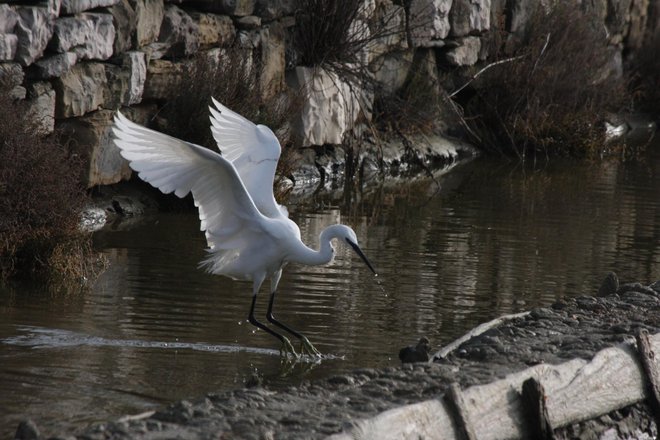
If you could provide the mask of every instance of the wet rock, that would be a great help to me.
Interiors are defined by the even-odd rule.
[[[615,294],[619,288],[619,281],[617,275],[613,272],[609,272],[606,276],[599,288],[597,296],[602,297],[610,295]]]

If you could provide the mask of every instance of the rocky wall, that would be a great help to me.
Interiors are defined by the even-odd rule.
[[[29,104],[29,117],[39,121],[40,130],[48,134],[57,127],[62,129],[89,164],[86,180],[89,186],[115,183],[130,176],[130,171],[112,143],[110,129],[114,113],[119,108],[138,122],[146,124],[177,90],[173,86],[182,74],[184,64],[199,52],[208,52],[213,60],[224,56],[223,48],[237,45],[245,48],[244,56],[258,57],[260,89],[263,98],[278,94],[286,87],[307,87],[305,101],[295,128],[304,146],[342,144],[353,131],[359,118],[368,120],[375,93],[393,93],[402,86],[411,73],[423,69],[439,87],[450,89],[452,81],[442,85],[438,76],[438,65],[459,79],[470,75],[475,65],[488,63],[495,56],[489,52],[494,35],[505,32],[512,45],[525,27],[535,7],[542,7],[546,3],[523,0],[413,0],[407,1],[365,0],[361,13],[355,20],[355,33],[362,38],[374,36],[358,55],[379,87],[367,89],[361,84],[348,84],[331,72],[296,64],[296,50],[289,37],[296,25],[296,0],[12,0],[0,2],[0,80],[16,99],[25,99]],[[587,8],[602,21],[613,49],[613,62],[620,65],[623,48],[639,46],[648,32],[658,29],[658,0],[576,0],[580,7]]]

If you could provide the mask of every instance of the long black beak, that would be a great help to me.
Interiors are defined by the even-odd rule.
[[[346,241],[363,260],[369,268],[374,274],[377,274],[375,270],[372,265],[362,251],[358,245],[346,237]]]

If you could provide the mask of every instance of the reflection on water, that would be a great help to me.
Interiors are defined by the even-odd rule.
[[[509,164],[475,161],[439,179],[440,188],[432,181],[399,188],[373,191],[348,210],[328,207],[332,202],[319,200],[318,205],[293,207],[292,216],[300,225],[304,241],[314,243],[326,224],[348,222],[356,231],[362,247],[381,275],[376,280],[353,252],[340,247],[334,264],[323,267],[290,266],[285,270],[275,311],[279,319],[306,334],[321,351],[332,356],[319,364],[281,365],[276,340],[247,323],[251,285],[201,273],[196,267],[204,255],[204,241],[194,214],[169,214],[148,218],[128,230],[98,232],[95,243],[112,263],[92,289],[79,292],[52,292],[40,287],[0,288],[0,437],[8,438],[21,418],[32,417],[46,435],[71,431],[76,425],[143,411],[172,400],[240,386],[255,373],[274,389],[356,368],[397,365],[397,350],[426,334],[435,346],[453,339],[475,325],[499,315],[549,304],[559,297],[595,292],[607,271],[615,270],[623,280],[653,281],[660,278],[660,154],[644,162],[624,164],[554,164],[540,171],[526,171]],[[267,296],[262,295],[257,314],[265,315]]]

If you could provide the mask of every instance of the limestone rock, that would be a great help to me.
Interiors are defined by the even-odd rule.
[[[123,54],[122,59],[122,66],[117,66],[108,64],[105,66],[108,84],[104,101],[104,107],[113,109],[118,108],[123,105],[128,106],[137,104],[141,102],[145,83],[147,70],[146,65],[146,56],[144,52],[134,51]]]
[[[158,41],[165,44],[169,47],[165,55],[171,57],[179,57],[191,55],[197,51],[199,47],[198,27],[196,22],[184,11],[175,5],[170,4],[166,7],[164,16],[159,35]]]
[[[88,161],[88,173],[86,180],[87,186],[106,185],[116,183],[123,179],[130,178],[131,170],[126,161],[120,156],[119,151],[114,144],[111,128],[113,122],[114,110],[99,110],[79,118],[69,119],[58,124],[65,136],[69,136],[74,139],[80,155]]]
[[[230,17],[222,15],[207,13],[197,13],[192,15],[193,19],[197,22],[200,48],[205,49],[217,46],[229,45],[234,39],[236,35],[236,30]]]
[[[28,88],[28,98],[26,102],[28,106],[28,117],[37,122],[37,129],[40,134],[46,135],[53,132],[55,120],[54,116],[55,112],[55,92],[49,82],[44,81],[31,84]]]
[[[453,65],[460,66],[469,66],[475,64],[478,60],[481,47],[481,40],[477,37],[465,37],[457,40],[460,45],[447,52],[446,56],[448,61]]]
[[[132,36],[136,30],[136,24],[137,20],[135,11],[130,4],[128,0],[120,0],[117,4],[109,8],[108,7],[108,12],[113,18],[113,23],[115,30],[115,39],[113,45],[113,53],[117,55],[129,50],[132,48]]]
[[[17,24],[19,18],[18,13],[7,4],[0,4],[0,33],[4,34],[13,33],[15,25]]]
[[[59,53],[73,51],[79,59],[108,59],[113,53],[113,44],[115,37],[115,32],[112,15],[101,13],[84,13],[74,16],[61,18],[55,21],[53,36],[48,48]]]
[[[26,66],[31,64],[42,55],[52,35],[52,24],[49,18],[49,13],[47,8],[39,7],[23,7],[18,9],[19,17],[16,25],[14,31],[18,38],[18,43],[15,60]]]
[[[137,18],[137,24],[135,37],[136,39],[134,47],[139,48],[156,41],[158,38],[165,11],[163,0],[134,0],[131,4],[135,11]]]
[[[403,51],[388,52],[388,53],[379,57],[373,62],[371,67],[374,73],[374,78],[378,83],[384,95],[389,95],[394,93],[402,87],[408,75],[412,63],[413,57],[412,49]]]
[[[143,99],[150,99],[163,100],[170,99],[176,92],[179,84],[185,72],[185,68],[184,64],[163,60],[153,60],[148,63],[146,80],[144,86]]]
[[[255,0],[198,0],[196,3],[200,8],[205,11],[218,13],[241,17],[244,16],[252,15],[255,7]]]
[[[18,43],[18,37],[14,34],[6,34],[0,33],[0,61],[9,61],[13,60],[16,54],[17,47]]]
[[[0,85],[7,88],[13,88],[23,83],[25,77],[25,73],[19,63],[0,63]]]
[[[100,7],[104,7],[111,6],[116,4],[121,0],[61,0],[61,14],[64,15],[74,14],[96,8]]]
[[[372,59],[376,59],[380,56],[394,51],[406,49],[408,46],[407,42],[405,22],[406,23],[405,9],[400,6],[392,4],[383,4],[376,12],[374,18],[376,22],[376,27],[380,29],[378,36],[369,46],[369,49],[372,53]]]
[[[295,76],[292,80],[294,86],[304,88],[306,98],[297,128],[299,137],[303,140],[303,146],[331,144],[341,144],[345,135],[353,128],[360,113],[360,98],[357,94],[357,88],[346,83],[335,74],[319,68],[299,67],[295,67]]]
[[[44,57],[35,62],[31,68],[31,75],[36,78],[43,79],[58,77],[68,71],[77,63],[78,59],[77,55],[72,52],[63,53]]]
[[[46,4],[48,12],[49,17],[52,21],[53,20],[59,16],[61,11],[61,8],[62,0],[46,0]]]
[[[466,36],[470,34],[490,30],[491,0],[453,0],[453,4],[449,16],[451,27],[451,36]]]
[[[261,39],[261,61],[260,66],[259,81],[262,97],[266,99],[274,96],[282,90],[284,86],[285,76],[285,52],[284,29],[277,24],[273,24],[264,28],[260,31]]]
[[[410,6],[410,21],[411,37],[415,46],[423,47],[444,46],[443,38],[446,38],[450,31],[449,14],[453,0],[412,0]]]
[[[295,11],[295,0],[256,0],[254,14],[257,15],[267,22],[275,20],[288,15],[293,15]]]
[[[107,83],[104,66],[102,63],[97,63],[89,62],[75,65],[67,72],[53,82],[54,88],[56,92],[56,110],[55,114],[56,118],[68,118],[74,116],[81,116],[88,112],[96,110],[103,104],[104,88]]]

